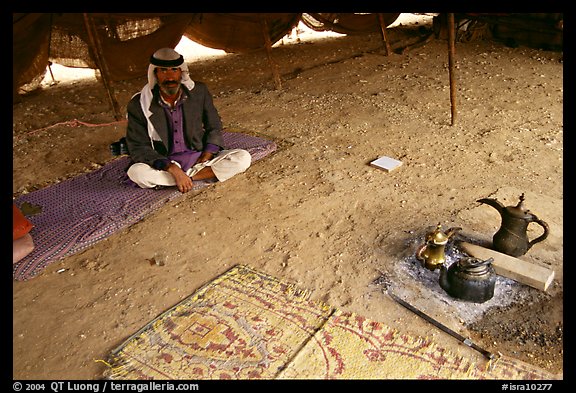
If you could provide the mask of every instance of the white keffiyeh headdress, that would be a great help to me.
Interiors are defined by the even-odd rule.
[[[143,111],[147,119],[148,125],[148,131],[151,141],[160,141],[161,139],[155,129],[150,119],[152,112],[149,110],[153,95],[152,91],[157,83],[157,79],[154,70],[158,67],[179,67],[182,71],[181,83],[185,85],[191,91],[194,87],[194,82],[190,79],[187,65],[182,55],[171,48],[163,48],[158,50],[151,56],[147,74],[148,78],[148,84],[141,90],[140,103]]]

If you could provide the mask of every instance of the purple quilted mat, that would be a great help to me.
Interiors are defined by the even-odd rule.
[[[34,277],[50,264],[85,249],[106,238],[115,232],[140,220],[145,216],[170,201],[182,195],[174,186],[160,190],[142,189],[126,184],[126,170],[130,163],[129,157],[125,156],[110,162],[97,170],[21,196],[14,201],[19,208],[24,202],[41,208],[41,213],[26,217],[35,225],[30,234],[34,237],[35,250],[13,266],[13,276],[15,280],[23,281]],[[242,148],[251,153],[253,162],[262,158],[276,150],[277,146],[273,141],[236,132],[224,132],[224,139],[227,149]],[[210,182],[197,182],[195,190],[208,186]]]

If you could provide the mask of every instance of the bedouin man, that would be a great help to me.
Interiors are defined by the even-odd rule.
[[[194,181],[212,179],[224,181],[237,174],[245,171],[251,165],[251,156],[248,151],[241,149],[226,150],[222,135],[222,123],[211,94],[204,83],[190,79],[187,66],[181,54],[170,48],[163,48],[158,50],[151,56],[148,71],[148,84],[138,93],[133,96],[127,107],[128,121],[126,139],[129,154],[133,162],[127,172],[129,178],[141,188],[154,188],[160,186],[176,186],[180,192],[185,193],[192,189]]]

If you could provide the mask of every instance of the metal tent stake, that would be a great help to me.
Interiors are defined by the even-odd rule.
[[[468,346],[483,354],[487,358],[491,360],[496,356],[487,350],[483,349],[475,344],[468,338],[466,338],[448,327],[437,321],[395,295],[390,292],[389,294],[393,299],[404,307],[413,312],[422,318],[431,323],[445,332],[456,338],[463,343]]]

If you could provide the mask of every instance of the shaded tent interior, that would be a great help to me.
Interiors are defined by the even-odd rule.
[[[243,53],[252,51],[265,50],[269,60],[276,87],[280,88],[281,80],[276,71],[272,53],[272,46],[293,30],[300,22],[317,31],[332,31],[343,34],[363,34],[381,32],[386,53],[390,52],[390,44],[386,37],[386,28],[396,21],[400,13],[359,14],[355,13],[134,13],[13,13],[13,102],[18,102],[24,85],[29,92],[40,86],[49,64],[54,63],[69,67],[91,68],[99,71],[117,120],[120,116],[112,86],[113,82],[145,76],[150,56],[159,47],[175,47],[185,37],[202,45],[232,53]],[[522,14],[522,27],[530,26],[530,30],[552,45],[562,47],[562,14]],[[438,18],[440,26],[435,26],[436,36],[455,31],[448,18]],[[511,22],[513,14],[437,14],[441,16],[452,15],[471,15],[478,20],[488,17],[504,17]],[[448,51],[454,50],[449,44],[455,40],[453,34],[445,34],[449,42]],[[509,28],[510,24],[499,24],[500,30]]]
[[[27,89],[32,90],[43,78],[49,61],[68,67],[82,67],[99,69],[104,79],[111,82],[145,76],[150,56],[159,47],[175,47],[183,36],[210,48],[220,49],[230,53],[239,53],[269,48],[297,26],[303,15],[299,13],[243,13],[239,14],[225,13],[173,13],[167,14],[89,13],[13,13],[13,97],[17,97],[20,88],[25,85],[32,85]],[[331,20],[331,26],[340,32],[353,34],[374,31],[379,27],[377,18],[369,14],[358,15],[354,14],[332,14],[322,20]],[[384,14],[384,19],[388,25],[394,22],[400,14]]]

